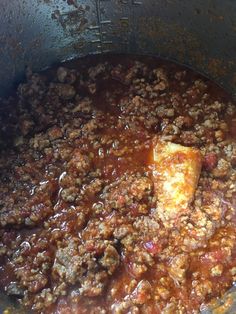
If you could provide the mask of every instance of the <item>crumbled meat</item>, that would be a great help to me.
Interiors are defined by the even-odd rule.
[[[92,110],[92,105],[91,107],[92,101],[88,98],[82,98],[84,99],[79,99],[77,105],[72,109],[73,113],[80,112],[81,114],[81,112],[85,114],[90,114]]]
[[[231,168],[230,163],[225,160],[226,159],[220,158],[222,159],[219,159],[217,166],[212,172],[213,176],[216,178],[224,178],[228,176],[230,172]]]
[[[95,261],[92,255],[88,254],[84,256],[80,256],[79,253],[78,247],[76,247],[76,243],[71,242],[67,247],[59,249],[56,253],[55,257],[55,261],[52,269],[54,278],[58,276],[63,281],[73,284],[80,279],[81,276],[87,272],[87,268],[91,268],[95,265]]]
[[[8,295],[14,296],[23,297],[24,293],[24,290],[18,286],[16,282],[12,282],[7,286],[6,290]]]
[[[84,154],[81,153],[79,149],[75,149],[72,153],[72,157],[71,159],[68,163],[68,171],[72,173],[73,174],[87,173],[90,168],[91,164],[90,158]]]
[[[183,283],[186,279],[186,272],[188,268],[189,264],[189,259],[187,255],[185,254],[181,254],[176,256],[172,259],[171,260],[169,268],[169,273],[173,280],[179,284]]]
[[[138,284],[134,291],[133,290],[132,295],[131,297],[134,304],[136,304],[140,305],[146,303],[151,297],[151,287],[150,283],[146,280],[141,280]]]
[[[125,236],[131,232],[132,232],[132,227],[128,225],[122,225],[120,226],[119,226],[115,229],[113,233],[115,238],[117,239],[121,239],[125,237]]]
[[[76,198],[76,197],[78,194],[78,189],[75,187],[70,187],[66,189],[63,189],[61,192],[61,196],[64,201],[69,202],[73,202]]]
[[[221,276],[221,275],[223,271],[223,266],[224,265],[220,264],[218,265],[217,265],[211,269],[211,274],[213,277],[217,276]]]
[[[48,132],[49,137],[51,141],[61,138],[63,135],[61,128],[57,127],[52,127],[54,128],[51,128]]]
[[[109,245],[109,246],[105,249],[104,256],[100,261],[101,265],[107,269],[109,274],[111,274],[115,271],[119,264],[119,259],[120,259],[119,255],[117,251],[114,247]]]
[[[105,271],[101,271],[99,272],[91,273],[91,272],[81,279],[81,287],[79,290],[79,291],[81,294],[82,295],[90,297],[93,297],[101,295],[105,288],[107,284],[108,275],[107,274]]]
[[[63,99],[68,100],[72,99],[76,95],[76,91],[74,87],[73,86],[69,84],[53,83],[51,85],[51,89],[57,93],[59,97],[61,97]]]
[[[151,180],[146,177],[130,176],[126,178],[126,177],[111,185],[111,187],[106,188],[103,194],[103,197],[106,201],[108,207],[120,209],[127,206],[131,205],[131,199],[136,201],[140,201],[148,197],[152,192],[152,187],[153,185]]]
[[[59,67],[57,70],[57,76],[58,80],[62,83],[64,83],[68,73],[68,69],[67,69],[63,67]]]
[[[71,70],[62,66],[57,69],[57,76],[58,80],[60,83],[64,83],[73,84],[76,80],[77,79],[76,72],[75,70]]]
[[[194,122],[192,118],[188,116],[179,116],[174,120],[174,124],[175,123],[177,127],[182,128],[189,128],[193,126]]]
[[[202,283],[200,283],[193,281],[194,291],[194,292],[196,295],[196,296],[201,298],[202,300],[206,295],[211,294],[212,290],[212,283],[208,280],[207,280]]]
[[[202,305],[221,297],[236,279],[235,259],[236,255],[236,153],[235,104],[223,90],[198,74],[180,66],[150,57],[117,56],[93,56],[61,65],[36,75],[28,68],[26,72],[26,79],[8,99],[0,99],[0,290],[16,298],[33,313],[127,314],[150,313],[198,313]],[[164,155],[154,148],[159,143],[170,149]],[[183,151],[190,153],[188,159],[184,160]],[[171,154],[171,147],[178,150],[178,154]]]

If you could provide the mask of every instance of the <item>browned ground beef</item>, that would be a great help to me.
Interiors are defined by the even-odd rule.
[[[236,279],[236,106],[227,94],[220,88],[201,76],[183,67],[148,57],[107,56],[90,58],[66,64],[40,74],[34,74],[28,69],[26,82],[19,85],[16,93],[7,100],[0,101],[0,289],[19,298],[24,305],[38,313],[112,313],[116,314],[131,313],[198,313],[201,306],[222,295]],[[178,226],[164,226],[156,212],[157,197],[154,192],[150,155],[153,143],[158,136],[163,140],[198,148],[203,156],[203,167],[192,207],[182,218]]]

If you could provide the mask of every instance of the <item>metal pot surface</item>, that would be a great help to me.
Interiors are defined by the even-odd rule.
[[[90,54],[113,52],[159,55],[187,65],[215,80],[235,95],[236,91],[236,58],[235,54],[236,42],[236,2],[231,0],[220,1],[204,0],[107,0],[23,0],[1,0],[0,27],[0,87],[1,95],[5,93],[17,82],[22,79],[26,65],[30,65],[34,71],[40,70],[57,62]]]

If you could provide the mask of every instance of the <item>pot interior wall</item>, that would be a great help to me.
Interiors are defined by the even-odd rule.
[[[235,53],[236,39],[236,2],[229,0],[222,1],[200,0],[95,0],[38,0],[34,1],[28,0],[2,0],[0,15],[0,94],[7,93],[13,85],[22,79],[26,66],[30,66],[37,71],[61,61],[90,54],[109,52],[115,52],[157,55],[183,63],[212,78],[229,90],[232,94],[236,95],[236,57]]]

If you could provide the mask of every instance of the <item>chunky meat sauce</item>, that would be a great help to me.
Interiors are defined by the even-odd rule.
[[[212,300],[223,295],[236,279],[236,106],[223,90],[208,80],[186,68],[150,57],[105,56],[83,59],[55,67],[44,73],[35,74],[27,70],[25,83],[19,85],[16,93],[0,103],[0,289],[6,294],[16,297],[23,305],[37,313],[82,313],[104,314],[143,313],[197,313]],[[191,208],[182,214],[177,224],[162,223],[158,213],[158,193],[154,192],[153,167],[150,158],[154,141],[160,140],[198,149],[203,157],[203,164]]]

